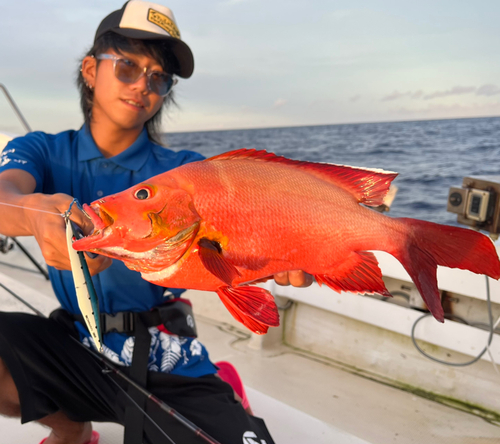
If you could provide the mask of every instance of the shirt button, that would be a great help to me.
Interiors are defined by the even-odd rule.
[[[98,197],[102,197],[104,193],[102,192],[104,191],[101,190],[97,191],[97,195]]]
[[[109,167],[108,166],[108,163],[104,162],[103,164],[102,162],[102,167],[105,168]]]

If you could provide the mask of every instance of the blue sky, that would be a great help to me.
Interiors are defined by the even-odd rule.
[[[190,45],[195,56],[195,70],[193,78],[178,82],[176,95],[180,108],[172,110],[164,122],[165,131],[182,131],[425,119],[490,116],[500,116],[500,2],[492,0],[462,1],[353,0],[345,1],[307,0],[169,0],[161,2],[174,11],[183,39]],[[82,122],[74,80],[79,59],[91,45],[96,28],[104,16],[122,6],[123,1],[105,0],[22,0],[2,3],[0,19],[0,82],[7,86],[33,128],[53,132],[79,127]],[[5,101],[0,97],[0,128],[16,132],[22,131]]]

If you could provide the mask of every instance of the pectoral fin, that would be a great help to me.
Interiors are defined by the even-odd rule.
[[[202,238],[198,243],[199,249],[199,255],[202,262],[206,269],[209,271],[223,282],[230,286],[232,285],[233,280],[241,275],[234,265],[229,262],[223,255],[219,245],[217,242],[210,240],[206,238]]]
[[[265,334],[270,326],[279,326],[279,314],[272,294],[263,288],[250,286],[238,287],[224,287],[217,288],[217,293],[223,303],[235,319],[242,323],[253,332],[259,334]]]

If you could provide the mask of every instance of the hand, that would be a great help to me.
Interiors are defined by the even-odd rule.
[[[50,214],[26,210],[25,213],[31,232],[37,241],[47,264],[54,267],[59,270],[70,270],[71,268],[66,241],[66,226],[63,217],[57,214]],[[33,194],[26,198],[32,202],[31,205],[27,202],[26,207],[42,208],[46,211],[50,211],[56,213],[64,213],[69,207],[73,199],[70,195],[59,193],[53,195]],[[72,206],[70,219],[80,226],[85,235],[91,233],[93,229],[93,225],[89,219],[74,205]],[[89,269],[91,275],[96,274],[110,266],[113,261],[109,258],[99,255],[94,259],[90,259],[87,255],[85,256]]]
[[[311,285],[313,281],[313,276],[301,270],[293,270],[295,271],[282,272],[275,274],[274,277],[275,282],[280,285],[285,286],[291,285],[295,287],[307,287]]]

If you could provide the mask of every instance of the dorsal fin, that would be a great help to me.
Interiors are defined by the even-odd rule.
[[[263,150],[247,149],[238,149],[209,158],[205,161],[216,161],[225,160],[246,159],[254,161],[275,162],[284,164],[299,168],[306,171],[315,176],[333,184],[341,187],[349,192],[356,198],[358,202],[370,206],[377,206],[381,205],[393,179],[397,176],[397,173],[386,171],[379,169],[368,169],[341,165],[292,160]]]

